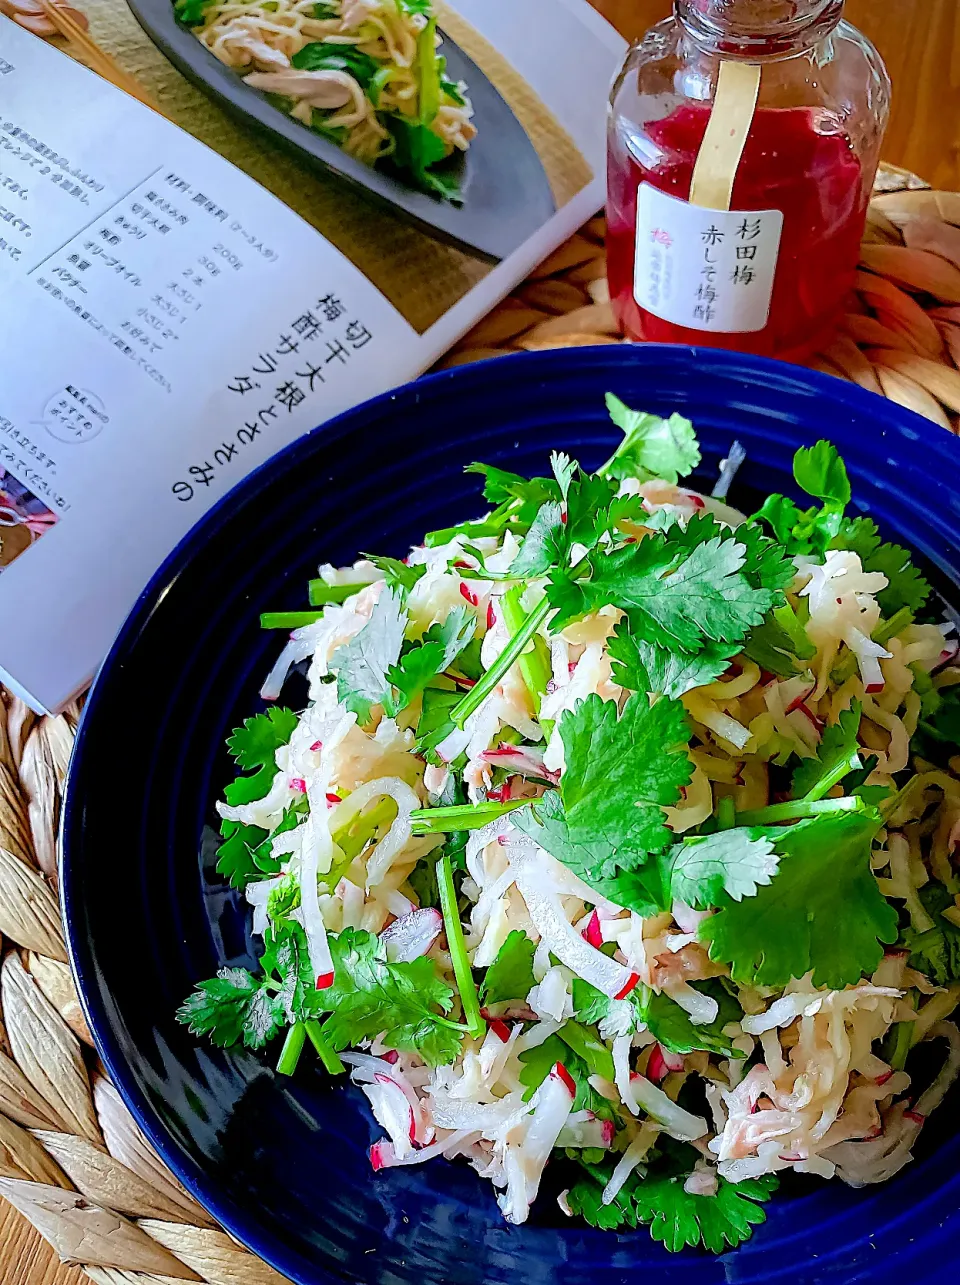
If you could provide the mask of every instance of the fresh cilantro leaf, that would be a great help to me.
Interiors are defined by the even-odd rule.
[[[394,716],[409,705],[437,675],[445,671],[456,659],[473,638],[476,631],[476,617],[467,606],[452,609],[443,622],[432,625],[420,643],[402,652],[399,663],[389,668],[386,675],[388,683],[399,692],[397,696],[389,695],[384,702],[389,713]]]
[[[283,707],[272,706],[268,711],[245,720],[242,727],[235,729],[227,742],[228,749],[242,770],[251,771],[265,767],[275,768],[275,757],[277,749],[288,743],[298,723],[297,715]]]
[[[881,943],[892,943],[897,937],[897,912],[881,895],[870,865],[871,844],[881,824],[879,817],[869,812],[827,813],[772,833],[780,860],[777,875],[753,897],[735,902],[723,896],[721,908],[701,924],[699,938],[708,944],[711,959],[730,963],[733,980],[758,985],[780,986],[813,970],[813,986],[840,988],[874,972],[883,954]]]
[[[960,684],[939,690],[935,708],[921,720],[912,742],[913,751],[936,763],[942,763],[955,754],[960,743]]]
[[[438,849],[434,849],[419,861],[408,877],[407,881],[417,897],[417,903],[420,908],[441,908],[441,903],[437,875],[437,865],[440,858],[445,855],[450,859],[452,871],[456,875],[466,871],[465,857],[468,834],[465,830],[450,835],[446,843]]]
[[[405,598],[427,571],[426,564],[408,565],[401,560],[384,556],[367,554],[367,559],[383,573],[388,588]]]
[[[549,501],[541,506],[533,520],[509,569],[510,577],[526,579],[542,576],[551,566],[566,559],[569,546],[569,538],[563,518],[563,509],[558,501]]]
[[[824,440],[820,440],[809,448],[801,448],[796,452],[793,463],[794,478],[802,489],[831,508],[842,511],[851,501],[851,488],[846,468],[835,446]]]
[[[743,574],[753,587],[780,591],[790,585],[796,575],[796,566],[780,544],[766,535],[758,523],[749,520],[735,528],[722,528],[726,538],[734,540],[745,547]]]
[[[291,912],[300,906],[301,900],[299,881],[293,874],[284,877],[283,881],[270,891],[267,904],[267,912],[270,919],[276,921],[288,918]]]
[[[582,1217],[589,1226],[602,1230],[611,1231],[627,1227],[636,1228],[637,1222],[634,1207],[627,1193],[629,1185],[621,1189],[611,1203],[603,1204],[602,1197],[605,1183],[610,1174],[604,1174],[601,1181],[588,1176],[583,1177],[570,1187],[567,1193],[568,1206],[573,1214]]]
[[[791,498],[775,493],[767,497],[761,508],[753,517],[753,521],[764,519],[773,530],[775,539],[779,546],[791,555],[799,551],[794,548],[795,540],[794,533],[803,520],[804,514]]]
[[[436,747],[455,729],[449,714],[461,699],[460,691],[437,688],[428,686],[424,691],[421,712],[417,727],[417,744],[418,752],[426,755],[435,754]]]
[[[287,919],[272,921],[264,935],[264,952],[259,963],[267,977],[279,981],[280,985],[276,997],[288,1022],[307,1020],[319,1011],[316,1001],[315,977],[310,959],[306,935],[300,923]]]
[[[853,702],[850,708],[840,713],[838,723],[830,725],[824,730],[815,758],[801,760],[793,775],[792,792],[795,798],[819,799],[851,772],[861,767],[858,737],[862,714],[860,702]]]
[[[921,933],[907,927],[903,934],[903,945],[911,952],[910,965],[928,976],[937,986],[945,986],[960,979],[960,928],[944,918],[942,912],[955,904],[954,898],[946,887],[938,881],[932,881],[919,890],[920,901],[935,923],[933,927]]]
[[[694,1024],[684,1009],[664,993],[658,994],[643,986],[636,1002],[641,1020],[661,1044],[669,1051],[680,1054],[703,1050],[727,1057],[742,1056],[733,1050],[730,1039],[722,1033],[723,1027],[741,1016],[739,1008],[727,995],[727,1003],[721,1003],[717,1020],[708,1024]],[[725,996],[722,986],[700,983],[694,988],[721,997]]]
[[[197,1035],[208,1035],[214,1044],[224,1048],[241,1042],[248,1048],[259,1048],[276,1035],[283,1025],[283,1007],[279,999],[270,992],[263,983],[243,968],[222,968],[214,979],[200,983],[177,1012],[177,1019]]]
[[[694,688],[713,682],[725,672],[738,650],[736,645],[708,642],[696,654],[677,652],[633,635],[626,623],[620,622],[608,643],[608,654],[612,663],[612,678],[615,683],[630,690],[677,698]]]
[[[634,476],[642,481],[657,477],[674,484],[695,469],[702,458],[692,422],[675,413],[665,420],[656,415],[632,410],[612,393],[606,393],[606,405],[613,423],[624,432],[624,440],[599,472],[618,479]]]
[[[522,930],[513,930],[507,936],[494,961],[487,970],[480,991],[481,1002],[488,1005],[507,1000],[523,1000],[535,984],[532,966],[536,945]]]
[[[663,529],[671,544],[679,549],[692,550],[708,541],[734,542],[743,547],[742,573],[753,588],[760,589],[781,590],[790,584],[796,574],[796,567],[778,543],[766,535],[759,523],[749,520],[734,528],[724,525],[711,513],[701,512],[693,515],[683,527],[674,517],[663,519],[667,524]]]
[[[930,584],[913,565],[910,552],[899,545],[882,542],[876,524],[869,518],[859,517],[855,519],[845,519],[830,547],[854,551],[859,556],[864,570],[871,573],[880,573],[888,577],[888,586],[876,595],[883,616],[888,617],[904,607],[915,613],[923,607],[932,591]]]
[[[759,886],[768,885],[776,873],[778,864],[773,841],[768,832],[758,828],[732,828],[704,837],[689,840],[673,848],[671,879],[672,897],[698,909],[721,905],[724,893],[736,902],[755,896]]]
[[[582,979],[576,977],[573,984],[573,1002],[575,1014],[581,1023],[593,1025],[608,1017],[615,1006],[623,1006],[633,1010],[633,1020],[629,1030],[637,1031],[647,1027],[653,1036],[670,1051],[683,1054],[699,1050],[714,1052],[726,1057],[735,1056],[730,1039],[721,1033],[724,1026],[741,1015],[739,1007],[718,983],[700,983],[696,988],[717,996],[720,1007],[717,1019],[711,1024],[694,1025],[685,1011],[665,993],[658,994],[646,986],[637,987],[624,1001],[613,1000]]]
[[[387,1048],[417,1052],[430,1066],[453,1062],[460,1050],[461,1032],[443,1017],[452,1008],[453,990],[438,975],[434,961],[425,956],[407,963],[392,963],[380,958],[378,938],[368,932],[348,928],[329,938],[334,961],[334,983],[330,988],[314,992],[313,1002],[317,1011],[332,1013],[324,1026],[324,1034],[337,1051],[380,1034]]]
[[[575,1016],[582,1024],[594,1026],[609,1015],[612,1005],[631,1002],[628,1000],[618,1001],[611,998],[582,978],[574,977],[572,985],[572,999]]]
[[[295,69],[309,71],[339,71],[350,75],[362,88],[366,89],[379,69],[380,64],[372,57],[351,46],[339,44],[334,45],[323,42],[310,42],[291,56],[290,63]]]
[[[671,1157],[662,1171],[632,1174],[612,1203],[602,1204],[602,1192],[615,1164],[615,1157],[598,1164],[580,1163],[586,1175],[572,1186],[567,1195],[569,1207],[591,1226],[607,1230],[649,1225],[652,1237],[672,1252],[701,1245],[717,1254],[742,1243],[752,1235],[752,1227],[765,1221],[765,1212],[760,1206],[771,1198],[778,1185],[776,1175],[770,1175],[733,1184],[720,1177],[715,1196],[692,1195],[684,1191],[683,1185],[690,1170],[690,1161],[686,1161],[686,1172]]]
[[[768,1175],[734,1184],[719,1176],[716,1195],[704,1196],[687,1193],[684,1189],[685,1175],[664,1176],[650,1174],[630,1185],[630,1194],[638,1223],[649,1226],[651,1237],[673,1252],[700,1245],[717,1255],[727,1248],[734,1248],[750,1238],[753,1227],[767,1220],[761,1205],[771,1198],[778,1184],[776,1175]]]
[[[561,496],[559,486],[555,479],[537,478],[529,479],[495,466],[478,463],[473,463],[465,467],[465,473],[481,474],[484,478],[483,497],[493,504],[499,506],[507,502],[520,502],[520,520],[528,525],[542,504],[550,500],[559,500]]]
[[[378,597],[368,621],[356,635],[333,652],[330,663],[337,675],[339,700],[352,712],[357,714],[361,726],[369,721],[372,707],[390,700],[390,683],[387,672],[397,664],[402,646],[407,617],[398,594],[386,587]]]
[[[613,481],[594,474],[586,474],[578,467],[567,494],[567,528],[571,544],[578,543],[592,550],[611,525],[611,516],[615,502],[616,486]],[[637,500],[633,497],[616,507],[618,520]]]
[[[413,16],[420,15],[429,17],[432,13],[432,0],[397,0],[398,8],[405,13]]]
[[[563,714],[559,726],[565,752],[565,768],[559,787],[534,805],[531,818],[524,809],[512,815],[516,824],[587,882],[614,878],[619,868],[633,870],[670,842],[670,832],[665,825],[663,808],[675,805],[692,772],[685,747],[690,735],[685,713],[679,702],[663,699],[651,706],[645,694],[632,694],[618,719],[616,703],[593,694]]]
[[[242,889],[252,880],[278,873],[283,864],[283,858],[274,856],[272,849],[273,838],[294,828],[301,823],[308,807],[305,798],[287,808],[279,825],[269,834],[259,827],[223,819],[221,826],[222,842],[218,850],[217,871],[227,877],[233,886]]]
[[[589,560],[593,575],[587,581],[553,573],[547,591],[551,605],[558,610],[550,626],[555,633],[572,620],[610,603],[628,612],[633,634],[672,650],[699,651],[704,641],[738,642],[752,626],[758,624],[777,598],[777,591],[753,588],[742,573],[746,551],[738,541],[716,537],[688,550],[660,535],[605,553],[596,550]]]
[[[596,1092],[589,1083],[590,1070],[587,1064],[558,1034],[554,1034],[541,1044],[520,1053],[518,1059],[523,1066],[519,1074],[520,1083],[525,1087],[524,1100],[529,1101],[557,1063],[561,1063],[573,1079],[576,1087],[573,1106],[573,1111],[590,1110],[602,1118],[610,1118],[612,1114],[609,1102]]]
[[[743,648],[746,655],[764,670],[783,678],[796,676],[801,666],[798,662],[812,659],[817,651],[807,637],[805,626],[788,602],[779,607],[775,607],[762,623],[749,633]]]
[[[851,489],[846,469],[835,447],[824,441],[819,441],[813,447],[799,449],[794,458],[794,477],[803,489],[823,502],[823,507],[801,511],[792,500],[777,494],[769,496],[755,517],[770,524],[785,555],[790,557],[815,553],[822,555],[837,536],[844,523],[843,512],[851,497]]]
[[[217,871],[229,880],[231,885],[242,890],[251,880],[261,877],[262,872],[253,855],[268,838],[268,832],[260,827],[224,820],[220,830],[225,839],[220,845],[217,856]]]
[[[564,452],[553,451],[550,456],[551,468],[560,490],[562,499],[566,502],[571,483],[579,468],[579,464]]]

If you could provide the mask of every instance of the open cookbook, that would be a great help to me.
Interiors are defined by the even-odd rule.
[[[174,37],[161,39],[156,0],[130,5],[153,38],[236,112],[300,151],[304,164],[334,167],[307,221],[213,150],[14,23],[0,16],[0,679],[38,711],[56,711],[89,683],[123,619],[156,568],[206,510],[270,455],[329,418],[424,371],[603,203],[604,103],[625,44],[584,0],[334,0],[330,3],[170,0]],[[264,132],[262,149],[279,146]]]

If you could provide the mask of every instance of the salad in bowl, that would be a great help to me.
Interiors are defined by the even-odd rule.
[[[427,535],[404,559],[365,553],[351,567],[320,566],[305,611],[265,614],[263,625],[290,632],[261,691],[267,710],[249,717],[228,742],[240,772],[223,794],[218,871],[246,896],[263,949],[258,971],[226,967],[186,998],[179,1019],[220,1046],[278,1044],[277,1070],[291,1075],[308,1054],[361,1087],[384,1134],[370,1150],[371,1170],[458,1159],[489,1180],[507,1223],[527,1220],[549,1163],[563,1173],[562,1214],[608,1230],[645,1226],[670,1249],[735,1247],[751,1235],[784,1172],[861,1185],[885,1181],[908,1163],[925,1122],[960,1072],[960,1031],[949,1019],[960,998],[960,883],[952,859],[960,834],[960,668],[953,628],[905,548],[884,542],[870,518],[849,516],[850,482],[837,450],[825,441],[797,451],[793,473],[811,506],[775,494],[750,516],[726,505],[734,450],[711,497],[682,484],[701,459],[691,422],[641,413],[607,395],[623,443],[595,474],[555,452],[548,476],[529,478],[477,463],[489,509],[483,516]],[[291,671],[307,669],[306,708],[281,703]]]

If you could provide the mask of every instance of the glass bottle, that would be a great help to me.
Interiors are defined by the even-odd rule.
[[[870,41],[840,17],[844,0],[674,0],[674,14],[631,47],[611,93],[608,145],[608,275],[613,306],[627,336],[639,340],[702,344],[797,360],[817,350],[835,329],[851,286],[889,108],[890,83],[883,63]],[[748,240],[759,224],[721,211],[714,221],[689,206],[692,177],[716,96],[721,63],[731,60],[759,66],[759,93],[733,183],[729,210],[781,212],[764,216],[766,268],[760,271]]]

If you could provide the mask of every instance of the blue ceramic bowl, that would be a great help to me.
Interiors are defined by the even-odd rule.
[[[194,984],[223,965],[251,964],[254,955],[245,908],[215,874],[214,802],[231,773],[223,746],[230,728],[259,707],[256,691],[279,644],[257,628],[260,610],[302,607],[306,582],[320,560],[344,563],[368,548],[401,556],[423,533],[483,510],[475,476],[463,476],[462,466],[478,458],[527,474],[545,470],[550,448],[562,448],[596,468],[617,437],[605,415],[602,395],[610,388],[631,404],[666,414],[677,409],[694,419],[705,454],[701,482],[708,487],[734,436],[749,454],[735,492],[793,491],[789,467],[796,446],[827,436],[841,448],[850,469],[856,506],[921,555],[946,591],[960,583],[960,442],[880,398],[819,374],[763,360],[682,348],[624,347],[510,357],[434,376],[360,407],[300,440],[244,481],[194,529],[156,575],[125,625],[94,687],[78,736],[63,824],[63,886],[71,955],[99,1051],[131,1110],[172,1170],[225,1227],[299,1285],[348,1280],[388,1285],[612,1285],[634,1280],[691,1285],[785,1281],[821,1285],[952,1281],[960,1214],[960,1147],[949,1102],[932,1118],[916,1162],[886,1186],[861,1191],[799,1179],[769,1206],[769,1219],[745,1247],[718,1260],[696,1252],[670,1256],[642,1230],[625,1236],[595,1232],[565,1221],[549,1199],[521,1229],[503,1224],[489,1188],[466,1166],[439,1162],[372,1174],[366,1150],[378,1133],[361,1094],[306,1064],[292,1081],[278,1078],[265,1056],[215,1050],[178,1027],[173,1012]]]

